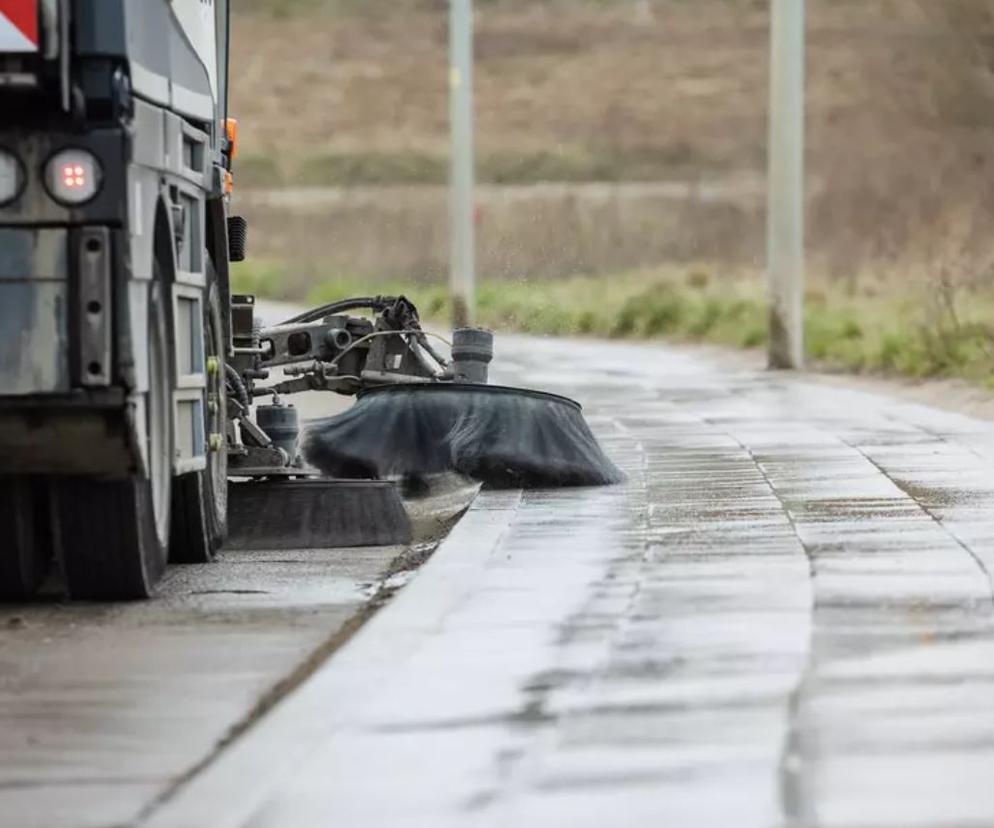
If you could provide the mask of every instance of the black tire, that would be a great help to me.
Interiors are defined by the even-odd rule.
[[[23,601],[33,596],[49,571],[52,557],[51,543],[48,534],[44,494],[39,485],[29,479],[0,479],[0,601]]]
[[[172,341],[166,313],[167,291],[157,262],[149,289],[149,389],[145,399],[146,431],[148,464],[147,473],[123,480],[66,479],[53,484],[54,507],[57,519],[57,542],[68,591],[71,597],[98,600],[130,600],[150,597],[165,568],[167,559],[170,519],[173,443],[171,361],[169,355]]]
[[[206,563],[211,561],[227,536],[227,455],[226,444],[208,449],[206,469],[181,476],[174,481],[170,549],[170,563]],[[211,434],[225,435],[227,418],[224,372],[224,344],[219,291],[213,277],[213,270],[209,269],[209,286],[204,305],[205,358],[216,360],[217,370],[207,373],[208,404],[205,411],[205,433],[209,441]]]

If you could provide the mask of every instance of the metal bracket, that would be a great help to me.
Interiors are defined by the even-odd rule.
[[[106,228],[83,228],[76,236],[75,257],[77,267],[73,314],[75,339],[75,359],[74,372],[77,383],[85,387],[105,386],[110,384],[112,371],[111,346],[111,244],[110,231]]]

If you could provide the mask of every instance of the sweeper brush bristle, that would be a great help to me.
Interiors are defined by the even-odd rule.
[[[606,485],[621,482],[625,476],[604,454],[585,421],[579,404],[566,398],[540,392],[495,386],[446,384],[407,384],[382,387],[363,393],[352,408],[343,414],[312,424],[304,442],[304,455],[308,462],[331,477],[371,478],[412,477],[455,471],[495,488],[527,488]]]

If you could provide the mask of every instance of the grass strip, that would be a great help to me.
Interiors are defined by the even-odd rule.
[[[632,182],[693,179],[703,170],[718,174],[722,167],[712,159],[696,156],[682,148],[646,148],[635,150],[607,146],[595,148],[563,145],[555,150],[508,149],[479,151],[476,166],[477,181],[482,184],[509,185],[543,183]],[[235,170],[239,187],[267,189],[289,186],[336,187],[399,185],[444,185],[448,183],[449,159],[446,153],[409,150],[401,152],[377,150],[361,151],[329,150],[300,155],[289,153],[245,153],[239,157]]]
[[[579,276],[558,280],[536,281],[515,280],[485,281],[478,288],[478,324],[498,330],[533,334],[708,343],[739,348],[762,348],[768,335],[764,284],[759,277],[715,278],[709,269],[662,268],[603,276]],[[834,285],[813,287],[808,293],[806,307],[806,348],[809,358],[822,370],[925,378],[950,376],[994,386],[994,315],[994,294],[948,290],[919,291],[906,284],[878,285],[872,290],[854,294]],[[450,304],[444,285],[392,282],[374,283],[355,277],[332,278],[314,287],[307,296],[286,296],[282,267],[266,263],[235,267],[235,289],[264,297],[302,300],[314,305],[357,294],[408,295],[418,306],[425,320],[447,320]]]

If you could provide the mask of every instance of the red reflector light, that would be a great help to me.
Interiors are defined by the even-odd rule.
[[[86,186],[86,171],[81,165],[66,165],[63,169],[63,182],[66,187],[71,188],[81,188]]]
[[[82,204],[97,194],[101,181],[101,171],[97,160],[90,152],[80,149],[67,149],[58,153],[50,159],[47,170],[47,187],[50,193],[57,201],[69,205]]]

